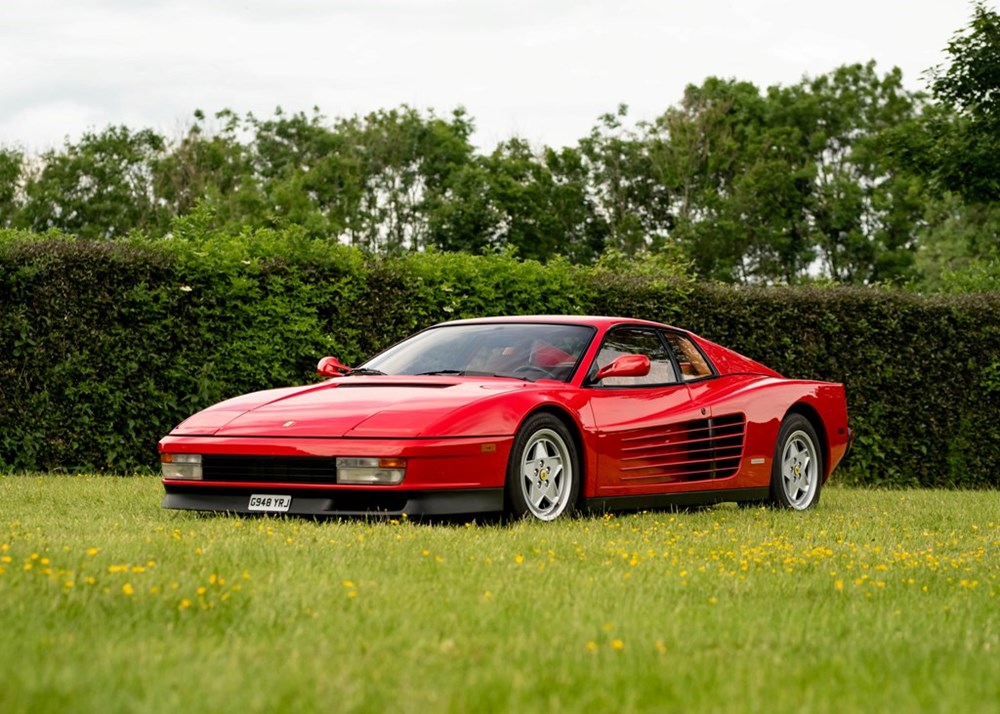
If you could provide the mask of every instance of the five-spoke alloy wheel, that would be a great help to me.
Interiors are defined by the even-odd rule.
[[[507,509],[514,518],[528,516],[544,521],[550,521],[572,511],[576,503],[580,485],[580,472],[576,447],[573,437],[563,422],[553,415],[541,413],[529,417],[516,436],[508,466],[506,486]]]
[[[776,443],[770,489],[770,500],[776,506],[800,510],[806,509],[818,503],[823,476],[823,461],[820,443],[812,424],[801,414],[791,414],[782,422]]]

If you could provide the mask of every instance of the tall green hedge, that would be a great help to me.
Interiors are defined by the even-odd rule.
[[[352,249],[304,237],[294,229],[223,236],[206,234],[194,220],[178,224],[172,239],[99,242],[0,231],[0,470],[81,469],[123,472],[156,465],[156,441],[185,416],[220,399],[257,389],[313,380],[316,360],[329,353],[353,364],[423,326],[452,318],[497,314],[566,313],[638,316],[677,324],[752,356],[788,375],[846,382],[856,443],[843,477],[866,484],[997,487],[1000,476],[1000,293],[931,298],[873,289],[819,288],[748,289],[695,284],[671,275],[670,266],[607,261],[592,268],[518,261],[508,255],[417,254],[399,258],[371,259]]]
[[[687,303],[687,327],[759,360],[789,376],[843,381],[847,388],[850,424],[857,434],[846,474],[852,479],[868,485],[956,486],[969,487],[1000,486],[1000,293],[926,297],[901,292],[856,288],[747,289],[698,286]]]

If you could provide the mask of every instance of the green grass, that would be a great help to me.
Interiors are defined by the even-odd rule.
[[[476,525],[246,519],[161,511],[159,482],[152,478],[43,476],[0,479],[0,712],[545,711],[930,711],[995,712],[1000,704],[1000,499],[996,492],[871,491],[828,488],[818,509],[805,514],[723,506],[696,513],[658,513],[582,518],[556,524]]]

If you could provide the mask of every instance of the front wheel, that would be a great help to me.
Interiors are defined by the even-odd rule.
[[[770,489],[770,502],[779,507],[803,510],[815,505],[819,500],[823,471],[823,461],[819,439],[811,423],[800,414],[792,414],[783,421],[776,441]]]
[[[508,465],[506,483],[506,497],[508,510],[512,516],[519,518],[529,516],[544,521],[550,521],[573,511],[579,490],[580,473],[575,442],[567,427],[557,418],[549,414],[536,414],[527,420],[516,436]]]

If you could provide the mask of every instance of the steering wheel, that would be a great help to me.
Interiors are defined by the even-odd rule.
[[[523,377],[527,378],[527,375],[532,373],[541,375],[542,376],[537,378],[543,378],[556,379],[555,375],[551,372],[539,366],[530,364],[528,365],[523,365],[518,367],[511,372],[512,376],[519,377]]]

